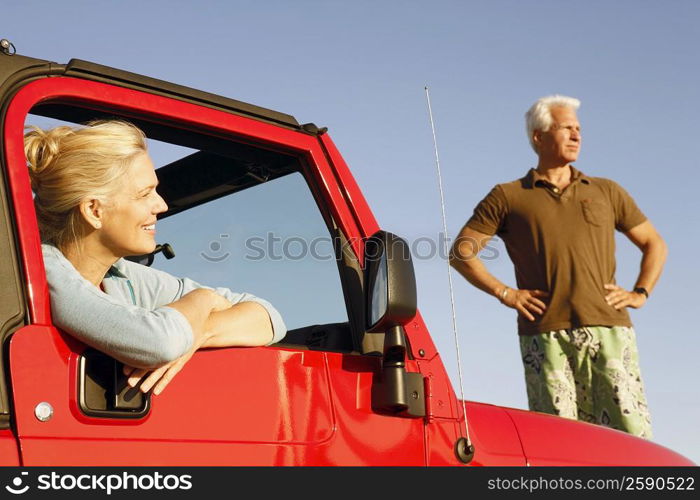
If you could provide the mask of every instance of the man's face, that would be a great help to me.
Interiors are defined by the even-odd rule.
[[[581,140],[580,125],[574,110],[567,107],[554,107],[550,109],[553,120],[551,128],[547,131],[535,131],[534,136],[535,143],[538,147],[538,156],[549,163],[567,163],[576,161],[580,150]]]

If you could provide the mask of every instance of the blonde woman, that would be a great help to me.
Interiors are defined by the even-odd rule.
[[[25,152],[28,162],[50,294],[53,320],[58,327],[124,363],[130,386],[144,379],[139,389],[159,394],[198,348],[206,347],[269,345],[282,339],[287,331],[281,316],[270,303],[247,293],[237,293],[225,288],[213,288],[123,259],[127,256],[144,254],[154,251],[157,214],[167,211],[167,205],[157,192],[157,179],[143,132],[129,122],[113,120],[92,122],[84,127],[61,126],[46,131],[33,126],[25,136]]]

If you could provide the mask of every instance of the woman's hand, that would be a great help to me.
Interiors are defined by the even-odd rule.
[[[198,349],[205,347],[260,346],[270,341],[273,336],[273,331],[268,312],[263,306],[254,302],[245,302],[234,305],[224,297],[209,290],[197,289],[206,299],[211,311],[200,334],[195,333],[193,346],[186,354],[154,370],[141,369],[125,365],[123,369],[124,374],[128,377],[127,382],[130,387],[138,386],[141,391],[145,393],[152,389],[155,395],[160,394],[174,377],[184,366]]]
[[[198,338],[196,343],[187,353],[171,362],[156,369],[151,371],[144,369],[135,368],[127,365],[123,366],[123,373],[128,377],[127,382],[130,387],[135,387],[139,385],[139,381],[143,380],[138,389],[146,394],[152,387],[154,395],[159,395],[198,349],[209,339],[210,335],[203,335]]]

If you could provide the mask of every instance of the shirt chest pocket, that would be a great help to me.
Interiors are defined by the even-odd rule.
[[[611,210],[609,205],[604,200],[592,198],[586,198],[581,201],[581,205],[584,219],[588,223],[595,226],[602,226],[609,222],[611,214]]]

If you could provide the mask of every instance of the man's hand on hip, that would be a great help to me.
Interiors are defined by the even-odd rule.
[[[535,321],[534,314],[542,315],[546,309],[546,304],[541,299],[549,298],[549,293],[538,290],[520,290],[508,288],[501,302],[507,306],[517,310],[530,321]]]
[[[619,310],[625,307],[629,307],[637,309],[644,305],[647,299],[644,294],[626,290],[619,286],[614,284],[605,284],[604,288],[610,292],[605,297],[606,302],[615,309]]]

